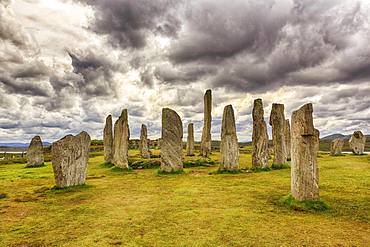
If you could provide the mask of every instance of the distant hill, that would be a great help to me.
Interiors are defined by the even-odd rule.
[[[0,143],[0,147],[3,148],[25,148],[29,146],[29,143]],[[49,146],[52,144],[48,142],[43,142],[43,146]]]
[[[321,140],[330,140],[330,141],[338,138],[347,140],[348,139],[350,138],[350,135],[336,134],[331,134],[333,135],[326,136],[320,139]]]

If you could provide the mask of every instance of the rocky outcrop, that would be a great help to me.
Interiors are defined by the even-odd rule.
[[[113,164],[118,167],[122,168],[127,169],[129,168],[128,159],[128,155],[129,139],[130,135],[128,121],[128,114],[127,109],[124,109],[121,114],[119,118],[115,123],[114,127],[113,154]]]
[[[44,165],[43,145],[42,142],[41,138],[40,136],[37,136],[33,137],[28,148],[27,153],[27,163],[26,167],[38,167]]]
[[[293,197],[298,200],[315,200],[319,198],[319,174],[317,162],[317,155],[319,144],[319,131],[314,128],[312,113],[313,111],[312,104],[306,104],[299,109],[293,112],[291,122],[291,143],[292,147],[291,151],[291,192]]]
[[[261,99],[256,99],[254,102],[253,113],[252,111],[253,122],[252,145],[252,168],[267,168],[269,164],[268,163],[269,154],[268,145],[268,137],[267,128],[266,124],[264,120],[264,115],[263,104]]]
[[[141,129],[140,139],[139,148],[141,156],[141,157],[146,158],[150,158],[150,152],[148,146],[147,132],[147,128],[146,125],[142,124]]]
[[[239,152],[238,141],[236,131],[234,112],[232,106],[228,104],[224,109],[222,121],[221,134],[221,140],[220,147],[221,157],[219,170],[224,171],[233,171],[238,170],[239,164]]]
[[[344,145],[344,140],[339,138],[334,139],[331,143],[331,146],[330,155],[333,156],[341,155],[342,153],[342,149]]]
[[[161,172],[169,173],[178,172],[183,170],[182,155],[182,143],[183,131],[181,118],[179,116],[176,112],[168,108],[164,108],[162,111],[162,136],[160,144],[161,146],[161,166],[160,168]]]
[[[54,174],[55,179],[56,187],[61,188],[71,186],[84,184],[87,175],[87,171],[89,154],[90,142],[91,142],[90,137],[87,132],[82,132],[76,136],[68,135],[56,142],[52,143],[52,163]]]
[[[351,149],[354,154],[363,154],[364,152],[366,142],[366,138],[361,131],[355,131],[351,137],[350,136],[349,144]]]
[[[284,105],[282,104],[278,104],[274,103],[272,107],[270,118],[270,122],[269,122],[272,127],[272,135],[274,154],[273,164],[276,165],[282,165],[286,163],[287,162],[285,136],[285,126]]]
[[[211,90],[207,90],[204,96],[204,123],[201,140],[201,155],[204,157],[208,157],[211,153],[211,126],[212,118],[211,114],[212,108],[212,94]]]
[[[285,138],[285,144],[286,158],[289,162],[291,159],[291,141],[290,124],[289,119],[286,119],[285,122],[285,127],[284,125],[285,134],[284,132]]]
[[[187,156],[194,156],[194,128],[193,123],[189,123],[188,126],[188,130],[187,143],[186,148]]]
[[[108,115],[106,119],[105,125],[103,133],[104,152],[104,159],[105,163],[112,163],[113,155],[113,139],[112,120],[112,116],[110,115]]]

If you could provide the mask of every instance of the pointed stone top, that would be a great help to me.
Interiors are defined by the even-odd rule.
[[[262,99],[259,98],[254,100],[254,104],[252,112],[252,117],[254,121],[261,120],[265,119],[264,118],[264,111],[263,106]]]
[[[299,133],[303,136],[311,136],[315,134],[315,130],[313,124],[313,116],[312,118],[313,107],[311,103],[309,103],[302,106],[302,107],[297,110],[293,112],[292,116],[292,120],[293,122],[293,119],[301,119],[301,121],[297,122],[297,124],[300,124],[302,125],[300,129],[301,133]],[[296,124],[292,122],[292,124]],[[295,115],[295,118],[293,118],[294,117]]]
[[[121,118],[125,120],[129,119],[128,118],[128,110],[127,109],[123,109],[119,118]]]
[[[234,112],[232,105],[228,105],[226,106],[225,106],[223,114],[222,128],[225,130],[225,134],[227,135],[236,133],[235,119]]]
[[[205,95],[208,95],[212,93],[212,90],[211,89],[207,89]]]
[[[106,118],[106,122],[112,122],[112,115],[108,115]]]

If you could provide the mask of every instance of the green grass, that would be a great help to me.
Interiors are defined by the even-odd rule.
[[[301,201],[297,200],[291,195],[289,194],[288,196],[282,197],[279,201],[280,204],[286,206],[291,209],[299,211],[309,211],[318,212],[325,211],[330,209],[330,207],[326,202],[321,199],[317,200],[305,200]]]
[[[369,246],[370,240],[370,156],[347,155],[334,158],[324,153],[318,159],[320,171],[320,192],[321,200],[331,207],[327,210],[317,211],[319,205],[304,205],[304,210],[298,209],[292,201],[281,199],[290,192],[290,170],[286,169],[263,172],[248,172],[251,168],[251,155],[247,153],[240,153],[240,174],[208,174],[218,169],[219,153],[213,152],[211,159],[214,165],[185,168],[182,175],[158,175],[157,169],[137,169],[131,172],[112,172],[112,167],[102,165],[103,156],[90,157],[86,185],[60,190],[53,190],[54,178],[50,162],[46,162],[46,166],[32,169],[24,169],[25,164],[0,165],[0,194],[7,194],[0,201],[0,246],[207,246]],[[137,161],[141,160],[136,150],[130,150],[130,159]],[[186,162],[196,162],[200,157],[187,157]],[[159,155],[159,150],[154,150],[155,155]]]

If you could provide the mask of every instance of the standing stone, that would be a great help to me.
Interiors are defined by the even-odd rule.
[[[366,138],[361,131],[355,131],[351,137],[349,141],[350,148],[351,148],[353,153],[356,154],[363,154],[364,152],[366,142]]]
[[[204,96],[204,123],[201,140],[201,155],[204,157],[209,157],[211,153],[211,142],[212,144],[211,137],[211,124],[212,118],[211,114],[212,108],[212,94],[211,90],[207,90]]]
[[[42,141],[40,136],[36,136],[34,137],[33,137],[27,151],[27,166],[25,167],[35,167],[42,166],[44,163],[43,146]]]
[[[161,147],[161,164],[160,171],[168,173],[181,171],[183,170],[182,155],[182,143],[183,131],[181,118],[179,116],[176,112],[168,108],[162,108],[162,138],[160,143]]]
[[[147,130],[147,129],[146,125],[142,124],[141,128],[140,141],[139,146],[141,157],[146,158],[150,158],[150,152],[148,147]]]
[[[267,168],[268,166],[269,151],[268,148],[268,137],[267,128],[266,124],[264,120],[264,113],[262,99],[254,99],[254,105],[252,114],[253,120],[252,148],[252,168]]]
[[[128,156],[129,138],[130,134],[129,131],[128,118],[128,114],[127,109],[124,109],[121,114],[119,118],[115,123],[114,128],[113,153],[113,164],[118,167],[127,169],[128,167],[129,169],[128,160]]]
[[[187,152],[187,156],[194,156],[194,130],[193,123],[189,123],[188,126],[188,130],[187,143],[186,148]]]
[[[104,152],[104,157],[105,163],[112,163],[113,155],[113,138],[112,121],[112,117],[113,116],[109,115],[108,116],[106,119],[105,125],[103,133]]]
[[[341,155],[342,153],[342,149],[344,145],[344,140],[339,138],[335,139],[331,142],[331,148],[330,155],[332,156]]]
[[[56,187],[61,188],[71,186],[84,184],[87,174],[87,170],[90,144],[91,140],[89,134],[85,132],[82,132],[76,136],[68,135],[56,142],[52,143],[52,163],[54,174],[55,179]]]
[[[292,126],[291,131],[292,136],[291,141],[292,148],[291,151],[291,192],[293,197],[298,200],[314,200],[319,198],[319,175],[317,161],[317,155],[319,144],[319,131],[314,128],[312,113],[313,111],[312,104],[306,104],[299,109],[293,112],[291,122]]]
[[[239,149],[236,131],[235,119],[233,110],[232,105],[227,105],[224,109],[222,121],[221,134],[221,141],[220,146],[221,158],[219,170],[224,171],[233,171],[238,170],[239,162]]]
[[[285,122],[284,128],[285,132],[284,134],[285,136],[286,158],[289,162],[291,159],[291,141],[290,124],[289,119],[286,119]]]
[[[269,122],[272,127],[272,138],[273,142],[274,154],[273,164],[276,165],[282,165],[286,163],[287,162],[285,136],[285,124],[284,109],[284,105],[282,104],[278,104],[274,103],[272,107],[270,118],[270,122]]]

